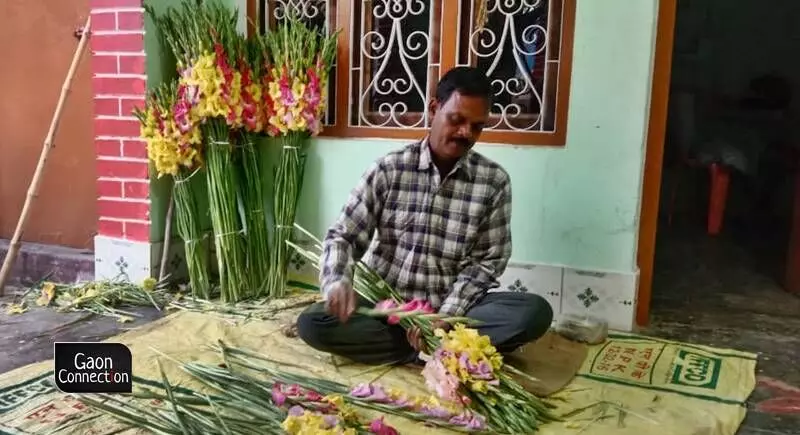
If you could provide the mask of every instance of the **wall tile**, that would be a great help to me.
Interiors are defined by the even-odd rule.
[[[564,269],[562,312],[571,314],[584,315],[589,315],[606,320],[610,328],[619,330],[630,331],[633,327],[635,308],[636,274],[626,274],[599,272],[571,269]]]
[[[151,257],[151,247],[149,243],[126,240],[97,235],[95,239],[95,279],[99,280],[118,279],[125,279],[135,282],[140,282],[146,278],[154,276],[155,270],[152,266]]]
[[[526,292],[533,293],[541,296],[547,300],[556,314],[561,311],[562,300],[562,277],[563,271],[561,267],[544,265],[533,265],[517,263],[510,263],[505,272],[500,279],[500,288],[493,290],[495,291]]]

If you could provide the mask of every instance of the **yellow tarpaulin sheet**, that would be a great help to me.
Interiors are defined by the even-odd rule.
[[[559,409],[565,412],[601,401],[613,402],[617,405],[598,406],[565,423],[555,423],[542,428],[541,434],[618,434],[733,435],[745,416],[744,402],[755,387],[755,354],[683,344],[632,335],[617,334],[602,345],[592,347],[578,375],[562,394],[568,401]],[[285,337],[280,331],[282,323],[291,318],[296,311],[283,313],[284,318],[273,321],[254,321],[236,324],[229,319],[207,314],[180,312],[109,340],[129,345],[133,356],[133,374],[139,386],[148,381],[158,383],[157,350],[182,361],[220,362],[217,354],[203,347],[220,339],[232,346],[254,349],[275,359],[304,367],[304,373],[352,384],[373,379],[377,373],[364,373],[365,367],[352,365],[335,367],[330,356],[313,351],[298,340]],[[52,361],[44,361],[0,375],[0,434],[48,433],[70,421],[82,420],[94,412],[54,387]],[[418,394],[426,394],[419,370],[398,367],[379,379],[382,384]],[[71,429],[70,433],[91,434],[110,433],[120,427],[113,419],[103,416]],[[200,388],[173,363],[161,358],[170,381],[184,388]],[[409,421],[389,419],[402,434],[441,433]]]

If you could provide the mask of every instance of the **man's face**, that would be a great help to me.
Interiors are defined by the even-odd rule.
[[[429,138],[431,147],[435,157],[444,162],[455,162],[465,155],[472,148],[479,138],[482,131],[487,122],[489,111],[488,101],[481,97],[461,95],[456,90],[444,104],[440,104],[436,99],[432,100],[429,106],[429,110],[432,117],[432,121]]]

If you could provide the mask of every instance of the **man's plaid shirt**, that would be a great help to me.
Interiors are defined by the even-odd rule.
[[[427,139],[390,153],[374,162],[351,193],[338,220],[329,230],[324,241],[320,269],[321,288],[324,295],[337,282],[351,283],[355,260],[360,258],[406,299],[417,298],[427,300],[443,314],[462,316],[477,299],[490,289],[498,286],[498,279],[505,269],[512,250],[510,226],[511,210],[511,188],[509,176],[498,164],[475,152],[470,152],[443,181],[431,159]]]

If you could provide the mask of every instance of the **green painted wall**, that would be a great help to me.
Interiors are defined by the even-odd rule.
[[[479,145],[476,149],[503,165],[511,175],[513,186],[513,257],[515,261],[564,265],[610,271],[631,272],[637,270],[635,261],[645,136],[648,113],[651,68],[654,43],[657,0],[578,0],[573,69],[567,144],[564,148]],[[313,147],[309,161],[298,222],[320,236],[336,217],[348,193],[371,161],[405,143],[385,140],[321,139]]]
[[[635,261],[645,136],[648,113],[651,68],[654,43],[657,0],[578,0],[567,146],[562,148],[479,145],[477,150],[502,164],[512,176],[514,261],[564,265],[629,273],[637,269]],[[319,235],[333,222],[349,192],[370,162],[391,150],[403,146],[405,142],[376,139],[318,139],[311,148],[298,219],[300,224]],[[147,33],[148,81],[154,85],[162,76],[163,56],[152,33]],[[163,202],[166,192],[159,184],[153,184],[153,240],[162,240],[163,224]],[[161,9],[177,0],[157,0]]]

